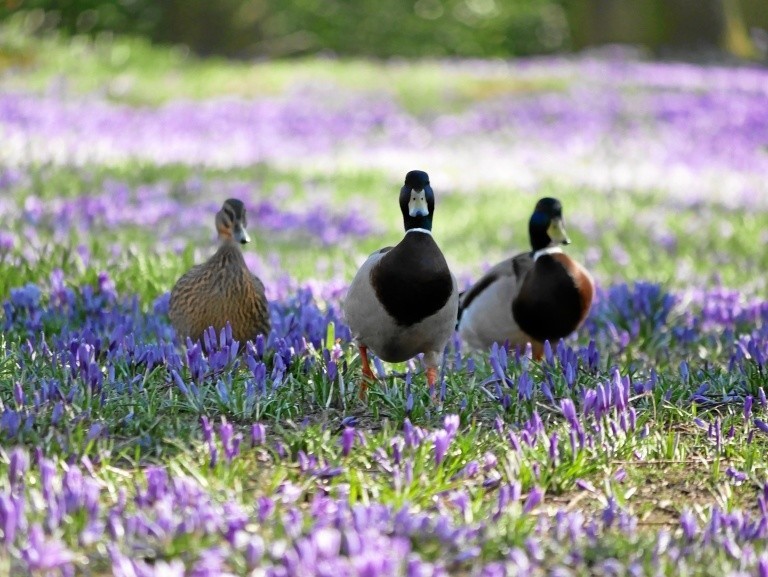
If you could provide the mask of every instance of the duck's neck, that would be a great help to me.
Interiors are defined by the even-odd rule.
[[[217,254],[232,258],[243,259],[242,252],[238,243],[231,239],[223,239],[217,251]]]
[[[410,228],[405,231],[406,234],[411,233],[421,233],[426,234],[431,236],[432,234],[431,230],[430,230],[423,228]]]
[[[404,227],[406,232],[418,229],[420,230],[431,231],[432,225],[432,215],[416,216],[411,216],[405,213],[404,218]]]
[[[235,242],[234,239],[230,238],[221,238],[221,236],[219,240],[220,242],[220,248],[226,248],[224,247],[233,248],[239,250],[239,243]]]
[[[562,247],[557,245],[551,245],[533,252],[533,258],[534,262],[538,260],[541,256],[555,254],[559,253],[563,253]]]
[[[535,253],[539,251],[548,249],[552,244],[552,240],[547,232],[551,221],[547,216],[537,211],[533,213],[529,222],[529,238],[532,250]]]

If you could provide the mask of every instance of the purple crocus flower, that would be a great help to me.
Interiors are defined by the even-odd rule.
[[[188,573],[189,577],[234,577],[233,573],[225,571],[225,564],[227,553],[223,548],[215,547],[208,549],[204,549],[200,554],[191,571]]]
[[[573,429],[578,427],[578,418],[576,412],[575,406],[573,402],[570,398],[563,398],[560,403],[560,408],[565,418]]]
[[[103,425],[99,423],[93,423],[89,428],[86,437],[89,442],[100,437],[103,431]]]
[[[252,535],[245,546],[244,556],[248,567],[251,570],[255,569],[259,564],[265,553],[265,544],[263,539],[257,535]]]
[[[13,250],[15,243],[15,237],[11,234],[4,231],[0,233],[0,256],[4,255]]]
[[[390,441],[390,445],[392,448],[392,459],[395,464],[400,464],[403,456],[403,451],[405,447],[405,441],[401,436],[397,435]]]
[[[230,462],[240,453],[240,445],[242,441],[242,435],[239,433],[235,433],[233,425],[224,420],[219,430],[219,434],[227,461]]]
[[[345,427],[342,433],[341,438],[342,454],[344,457],[348,456],[354,444],[355,436],[355,429],[352,427]]]
[[[685,509],[680,516],[680,525],[683,531],[683,535],[689,542],[693,540],[698,530],[698,525],[695,517],[689,509]]]
[[[747,474],[732,467],[728,467],[725,472],[728,477],[734,480],[734,482],[739,483],[743,482],[749,478]]]
[[[552,347],[549,340],[544,340],[544,357],[548,365],[554,365],[554,356],[553,352]]]
[[[266,440],[266,429],[264,425],[260,423],[256,423],[251,426],[251,438],[253,446],[263,445]]]
[[[354,416],[349,415],[343,418],[341,422],[341,426],[344,427],[354,427],[357,423],[357,418]]]
[[[467,479],[475,477],[479,471],[479,466],[478,462],[473,460],[467,463],[461,471],[457,474],[457,478],[467,478]]]
[[[530,376],[527,370],[523,370],[517,382],[518,390],[518,397],[522,400],[530,400],[533,395],[533,380]]]
[[[334,528],[321,528],[312,534],[311,539],[319,558],[328,560],[336,558],[339,554],[341,543],[341,534]]]
[[[759,558],[757,564],[757,573],[758,577],[768,577],[768,554],[763,553]]]
[[[549,459],[552,465],[556,466],[559,462],[559,440],[557,432],[553,432],[549,439]]]
[[[460,424],[460,419],[459,415],[452,414],[454,415],[447,415],[444,419],[444,430],[452,437],[455,435],[459,428]]]
[[[413,393],[408,393],[406,401],[405,408],[406,413],[410,415],[412,413],[414,404],[414,398]]]
[[[541,503],[544,497],[544,490],[538,487],[534,486],[530,491],[528,496],[525,501],[523,508],[524,513],[529,513],[536,507]]]
[[[63,543],[55,539],[46,539],[42,528],[39,524],[35,524],[30,528],[27,542],[22,551],[22,556],[26,563],[29,570],[33,572],[45,572],[65,567],[71,564],[74,559],[74,554],[65,547]]]
[[[597,491],[593,484],[588,481],[582,479],[578,479],[575,483],[577,487],[592,493],[596,494]]]
[[[203,436],[203,440],[207,443],[211,443],[213,438],[213,426],[207,416],[203,415],[200,417]]]
[[[5,493],[0,493],[0,529],[2,529],[2,538],[1,542],[7,547],[13,544],[18,529],[19,513],[17,510],[17,501],[9,495]]]
[[[451,443],[451,437],[447,431],[443,430],[436,430],[433,439],[434,444],[435,462],[438,466],[441,464]]]
[[[268,497],[262,496],[257,499],[257,516],[260,522],[264,522],[270,517],[271,517],[275,509],[275,504],[274,500]]]
[[[14,395],[14,400],[16,404],[17,408],[22,408],[25,403],[25,396],[20,382],[16,382],[13,387]]]
[[[484,454],[483,459],[483,470],[487,472],[491,470],[496,468],[498,464],[498,460],[496,455],[489,451]]]
[[[767,423],[761,419],[757,418],[753,421],[755,425],[760,431],[761,431],[767,434],[768,434],[768,423]]]
[[[745,421],[748,421],[750,419],[753,403],[753,398],[750,394],[745,397],[743,411]]]
[[[27,452],[18,446],[12,450],[10,455],[8,472],[9,482],[11,487],[16,487],[22,483],[29,466],[29,458]]]

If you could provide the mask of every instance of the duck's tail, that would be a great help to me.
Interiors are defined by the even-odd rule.
[[[462,314],[464,309],[461,305],[463,295],[467,292],[463,291],[459,293],[459,306],[457,312],[457,318],[456,322],[455,329],[458,330]]]

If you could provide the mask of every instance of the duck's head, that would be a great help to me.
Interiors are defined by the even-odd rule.
[[[242,244],[250,242],[250,238],[246,230],[247,223],[245,207],[241,201],[237,199],[227,199],[223,204],[222,208],[217,212],[215,220],[216,227],[220,240],[225,241],[230,241]]]
[[[562,206],[559,200],[552,198],[546,197],[539,200],[529,222],[529,232],[532,249],[536,251],[552,246],[571,244],[565,230],[562,212]]]
[[[428,173],[414,169],[406,174],[404,186],[401,188],[399,201],[406,231],[417,228],[431,230],[434,207],[434,194],[429,181]]]

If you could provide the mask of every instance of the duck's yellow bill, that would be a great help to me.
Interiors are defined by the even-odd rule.
[[[553,243],[557,243],[565,245],[570,244],[570,240],[565,230],[564,224],[562,218],[553,218],[547,232]]]

